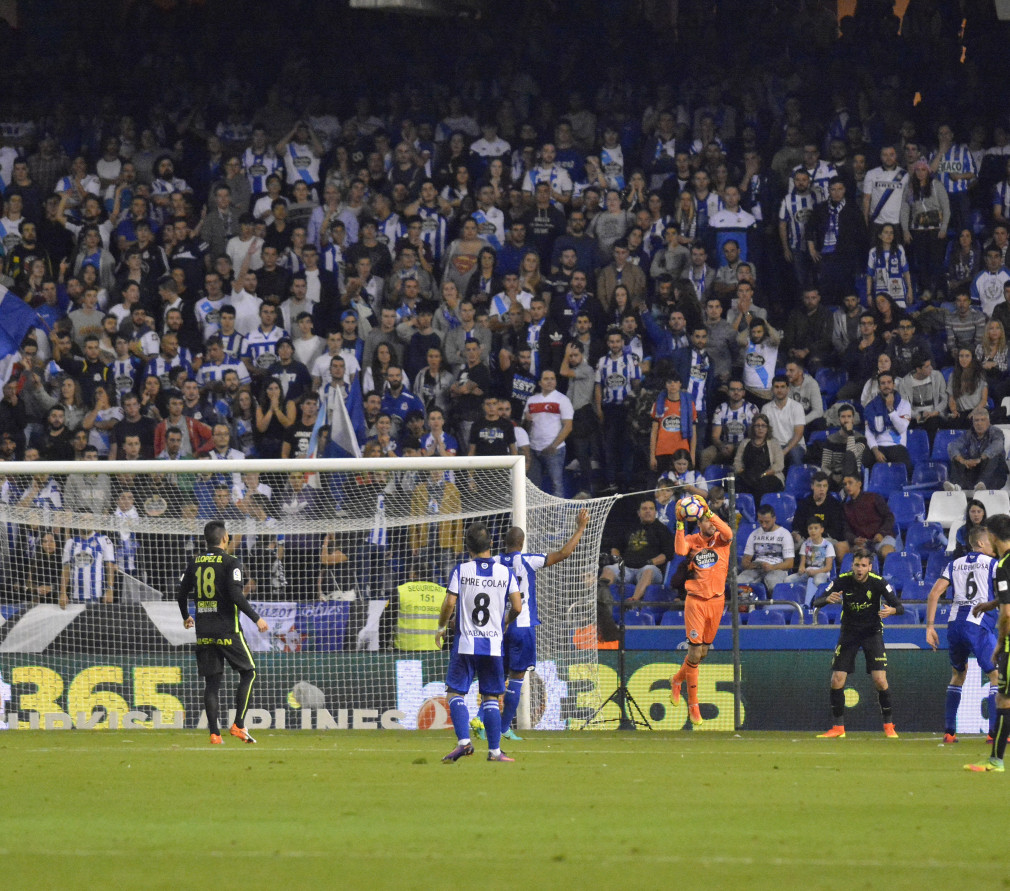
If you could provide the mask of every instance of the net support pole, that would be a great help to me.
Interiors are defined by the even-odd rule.
[[[729,515],[733,536],[730,546],[730,557],[728,579],[730,590],[730,608],[732,612],[734,719],[734,729],[741,730],[741,680],[739,590],[737,581],[738,529],[738,517],[736,506],[735,474],[731,472],[726,479],[726,491],[729,510]]]
[[[512,466],[510,475],[512,510],[512,523],[526,531],[527,510],[526,489],[526,473],[525,460],[524,456],[518,456]],[[516,716],[517,727],[521,730],[531,730],[531,712],[529,674],[523,684]]]

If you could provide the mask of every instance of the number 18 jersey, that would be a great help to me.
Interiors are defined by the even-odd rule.
[[[462,654],[502,656],[503,625],[509,594],[520,589],[511,570],[489,558],[476,558],[458,565],[452,572],[447,589],[448,593],[457,596],[456,611],[456,633],[453,646],[454,651]]]

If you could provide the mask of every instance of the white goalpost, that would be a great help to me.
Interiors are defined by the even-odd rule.
[[[201,689],[193,654],[194,632],[184,628],[175,598],[178,579],[201,540],[204,523],[224,519],[246,572],[246,595],[271,629],[261,634],[242,616],[244,632],[258,664],[249,725],[258,729],[441,728],[449,722],[443,696],[448,653],[433,649],[437,618],[450,568],[463,557],[463,531],[474,519],[487,522],[497,554],[511,524],[525,528],[527,552],[558,551],[574,530],[578,510],[589,507],[591,522],[572,558],[539,573],[538,659],[518,721],[520,728],[563,729],[581,724],[597,705],[596,578],[602,529],[613,498],[573,502],[547,495],[526,480],[524,458],[424,458],[27,462],[0,464],[0,724],[11,729],[45,728],[196,727],[203,721]],[[230,701],[232,679],[227,671],[223,702]]]

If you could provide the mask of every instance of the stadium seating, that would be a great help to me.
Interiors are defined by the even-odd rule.
[[[790,467],[787,473],[785,483],[785,492],[793,496],[797,501],[809,495],[811,491],[811,482],[813,475],[820,469],[814,465],[803,464]]]
[[[924,578],[932,583],[940,574],[950,560],[950,555],[945,552],[932,552],[927,559]]]
[[[967,503],[967,495],[962,491],[945,492],[939,491],[932,495],[929,506],[926,521],[939,523],[943,528],[948,529],[956,522],[963,521]]]
[[[953,553],[957,546],[956,535],[964,525],[963,517],[962,520],[954,523],[947,532],[948,542],[946,549],[946,553],[949,555]]]
[[[906,434],[906,447],[909,453],[913,468],[929,459],[930,450],[928,434],[925,430],[917,428],[915,429],[909,429]]]
[[[913,523],[923,521],[925,517],[925,503],[922,495],[917,492],[908,492],[892,489],[889,497],[883,492],[879,493],[887,498],[888,505],[894,515],[898,528],[903,534]]]
[[[991,516],[1002,513],[1010,513],[1010,494],[1004,490],[978,490],[973,492],[969,493],[969,497],[979,500],[985,507],[987,516]]]
[[[992,426],[998,429],[1003,433],[1004,439],[1004,445],[1007,451],[1007,454],[1010,454],[1010,424],[993,424]],[[1006,397],[1003,401],[1005,403],[1010,397]]]
[[[908,483],[907,470],[904,464],[894,463],[877,463],[870,469],[868,491],[875,492],[882,495],[885,499],[893,492],[898,490]]]
[[[964,430],[939,429],[935,436],[931,456],[933,460],[949,461],[948,449],[948,445],[964,434]]]
[[[775,511],[777,523],[791,531],[792,522],[796,509],[796,498],[785,492],[765,494],[761,500],[761,506],[771,506]]]
[[[766,601],[768,598],[767,589],[763,584],[754,582],[748,585],[739,585],[737,589],[744,588],[750,588],[753,600],[760,601]],[[737,596],[743,597],[743,593]]]
[[[685,623],[684,612],[679,610],[668,610],[663,613],[660,625],[665,626],[683,626]]]
[[[642,602],[642,609],[652,615],[655,621],[659,622],[664,612],[668,610],[668,607],[664,605],[652,605],[658,602],[666,602],[673,601],[676,596],[673,591],[661,585],[654,584],[648,586],[645,591]]]
[[[785,582],[775,585],[772,594],[772,601],[792,601],[804,606],[806,600],[806,587],[805,583],[794,583]]]
[[[741,516],[742,520],[750,524],[756,524],[756,506],[752,495],[744,493],[736,493],[736,509]]]
[[[715,483],[723,485],[723,481],[728,474],[732,471],[732,467],[728,465],[718,464],[712,464],[703,471],[703,478],[710,484]]]
[[[920,620],[918,610],[913,606],[905,606],[905,613],[898,615],[893,615],[888,617],[883,620],[885,624],[892,625],[915,625],[920,624]]]
[[[944,461],[927,461],[915,464],[909,490],[921,490],[927,493],[941,489],[943,483],[948,479],[948,464]]]
[[[625,624],[629,626],[655,626],[655,620],[651,613],[643,609],[637,610],[627,610],[625,616]]]
[[[787,624],[786,617],[782,611],[765,607],[766,608],[760,608],[745,614],[747,627],[762,626],[783,626]]]
[[[667,562],[665,570],[663,574],[663,585],[666,589],[671,587],[671,581],[674,575],[687,558],[682,555],[675,555]],[[645,598],[648,599],[648,593]]]
[[[838,624],[841,616],[841,604],[828,604],[814,611],[814,624],[823,625],[831,625]]]
[[[757,527],[755,523],[745,521],[740,523],[737,530],[737,552],[738,568],[741,563],[744,553],[744,548],[749,537]]]
[[[850,550],[842,559],[839,569],[839,573],[851,571],[853,559],[852,553]],[[871,570],[873,572],[879,574],[879,562],[877,557],[875,554],[872,559]]]
[[[882,575],[899,593],[910,582],[919,580],[922,576],[922,564],[919,555],[903,551],[899,552],[895,551],[887,555],[884,562]]]
[[[823,367],[817,370],[814,377],[824,396],[824,404],[827,406],[834,402],[838,392],[848,379],[847,371]]]
[[[943,551],[947,545],[947,539],[939,523],[926,523],[916,520],[910,524],[904,534],[905,550],[918,554],[924,559],[931,553],[935,551]]]
[[[902,593],[902,601],[907,603],[907,601],[921,601],[925,602],[928,598],[929,592],[932,586],[933,577],[930,575],[930,581],[923,579],[908,583]]]

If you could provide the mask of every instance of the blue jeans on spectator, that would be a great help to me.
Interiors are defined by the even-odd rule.
[[[566,449],[564,443],[553,452],[553,454],[549,454],[542,450],[531,450],[532,459],[529,471],[530,480],[540,488],[544,488],[542,484],[545,473],[550,478],[552,485],[552,493],[557,497],[565,498],[564,491],[563,474],[566,461]]]
[[[629,412],[625,404],[606,405],[602,406],[603,416],[603,445],[606,477],[608,485],[629,485],[633,470],[634,453],[628,428]]]
[[[805,448],[801,445],[795,445],[789,452],[784,455],[784,463],[787,468],[790,467],[804,464],[805,458]]]

